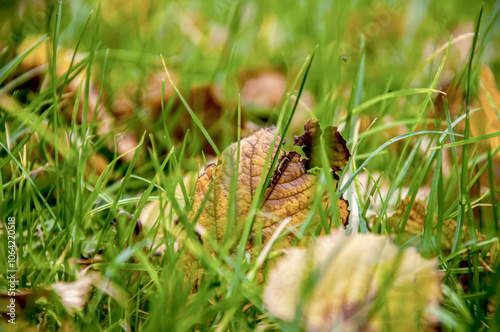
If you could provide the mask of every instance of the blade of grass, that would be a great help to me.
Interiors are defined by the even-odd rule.
[[[419,131],[398,136],[389,140],[376,150],[357,170],[354,174],[349,177],[349,178],[339,191],[340,195],[344,193],[350,185],[354,179],[367,165],[373,158],[377,156],[379,152],[386,148],[388,146],[396,142],[409,137],[428,134],[434,134],[438,133],[443,134],[449,134],[448,132],[436,131]],[[463,135],[457,134],[452,134],[459,137]]]
[[[220,157],[220,152],[212,139],[206,130],[201,122],[196,115],[192,110],[185,100],[175,84],[172,80],[169,73],[162,55],[160,54],[161,60],[168,79],[172,87],[175,91],[178,97],[186,108],[190,115],[193,120],[205,137],[214,150],[218,157]]]
[[[498,137],[500,137],[500,132],[494,132],[489,134],[488,134],[470,138],[467,138],[463,140],[457,142],[446,144],[442,146],[438,146],[431,149],[435,150],[445,148],[455,147],[460,146],[466,146],[471,144],[476,143],[493,138]]]
[[[250,233],[256,218],[257,209],[259,208],[263,202],[264,194],[276,166],[279,154],[280,153],[276,153],[270,166],[268,171],[263,173],[260,180],[250,209],[249,216],[245,222],[245,226],[238,249],[237,256],[237,260],[238,264],[242,261]],[[285,127],[281,132],[281,137],[278,145],[277,150],[279,152],[284,142],[284,138],[289,128],[304,88],[305,84],[315,53],[313,51],[312,55],[307,58],[305,63],[306,67],[301,85],[294,105]],[[267,154],[265,165],[269,164],[275,141],[278,134],[278,130],[276,130],[275,136]],[[280,114],[280,123],[279,127],[281,131],[283,118]]]
[[[359,114],[374,105],[384,100],[389,99],[405,96],[413,95],[418,94],[422,94],[439,93],[445,95],[447,94],[442,91],[430,88],[414,88],[412,89],[405,89],[397,91],[389,92],[379,96],[373,98],[365,102],[354,108],[352,114],[353,116]]]
[[[462,155],[461,176],[459,184],[459,198],[457,226],[452,249],[452,253],[456,251],[460,247],[462,238],[462,229],[464,225],[465,213],[466,206],[467,204],[470,210],[470,197],[466,191],[467,187],[468,169],[469,145],[465,143],[462,150]],[[476,23],[475,32],[470,53],[467,72],[466,107],[465,127],[464,136],[464,141],[469,140],[470,134],[470,97],[472,64],[477,43],[481,19],[484,7],[482,6]],[[450,144],[456,144],[455,142]]]

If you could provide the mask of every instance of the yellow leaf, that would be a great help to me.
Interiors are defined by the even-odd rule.
[[[425,203],[419,199],[416,199],[411,209],[410,214],[403,232],[402,243],[407,241],[417,235],[422,233],[424,229],[425,218],[427,211]],[[447,250],[452,250],[457,224],[455,220],[449,219],[443,221],[442,229],[441,244],[442,249]],[[387,224],[390,230],[397,234],[399,233],[400,222],[405,211],[408,207],[411,199],[412,198],[408,197],[400,201],[393,216],[387,219]],[[463,243],[469,240],[469,229],[463,225],[462,242]],[[483,241],[487,238],[476,230],[476,236],[479,241]],[[437,224],[438,215],[433,215],[433,225]],[[436,229],[432,232],[436,234],[437,230]],[[412,244],[415,244],[419,241],[416,241]]]
[[[411,247],[402,252],[386,237],[371,234],[346,236],[338,230],[329,236],[319,238],[307,249],[294,248],[287,251],[287,255],[279,261],[271,272],[263,296],[264,304],[274,316],[289,322],[295,320],[297,312],[301,313],[301,319],[307,331],[330,331],[334,328],[345,331],[357,331],[361,330],[378,331],[386,330],[401,331],[419,331],[428,326],[432,317],[426,314],[427,307],[438,307],[441,296],[441,274],[436,270],[437,260],[425,260]],[[315,284],[309,285],[312,279]]]

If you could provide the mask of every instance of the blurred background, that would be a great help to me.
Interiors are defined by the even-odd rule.
[[[157,139],[157,155],[166,155],[174,145],[182,146],[186,170],[198,170],[202,151],[210,161],[214,150],[175,93],[162,65],[161,54],[178,89],[221,151],[236,139],[238,95],[241,95],[243,136],[276,121],[289,92],[297,91],[303,78],[300,72],[309,55],[316,53],[288,136],[300,134],[305,121],[312,116],[320,119],[322,124],[338,125],[344,132],[350,148],[355,145],[353,134],[360,135],[371,125],[373,135],[358,146],[359,159],[391,138],[410,132],[426,97],[420,94],[388,99],[368,107],[352,119],[346,119],[348,112],[365,101],[398,90],[430,87],[451,37],[453,41],[444,67],[435,88],[446,93],[452,121],[465,111],[465,71],[471,47],[475,21],[481,9],[481,3],[466,0],[455,2],[423,1],[292,1],[273,3],[265,1],[88,1],[78,0],[61,2],[60,27],[55,41],[58,1],[0,1],[0,59],[4,65],[31,47],[37,46],[7,78],[0,89],[0,106],[10,114],[29,105],[40,115],[47,107],[36,97],[49,86],[53,66],[58,79],[67,75],[60,106],[62,115],[56,120],[61,127],[95,121],[94,155],[89,161],[90,171],[99,175],[114,156],[131,150],[137,145],[143,133],[148,146],[152,135]],[[489,77],[490,90],[497,89],[495,84],[500,68],[500,21],[495,19],[500,3],[486,0],[470,90],[474,107],[480,107],[480,77]],[[395,144],[389,153],[382,153],[371,162],[372,170],[383,169],[399,160],[401,149]],[[483,118],[471,119],[473,135],[500,130],[498,122],[486,125]],[[444,121],[442,95],[436,95],[429,116]],[[138,163],[145,175],[151,173],[154,167],[146,161],[146,151],[142,151]],[[116,175],[118,179],[132,156],[131,152],[120,159]],[[36,164],[42,166],[49,161],[40,153]],[[495,120],[499,113],[494,111],[488,117]],[[296,97],[296,92],[290,99],[289,111]],[[492,142],[492,148],[498,147],[498,141]]]

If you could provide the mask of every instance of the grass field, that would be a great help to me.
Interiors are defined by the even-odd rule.
[[[424,330],[465,331],[500,330],[499,228],[500,224],[500,90],[500,2],[358,1],[179,1],[0,1],[0,239],[0,330],[124,331],[329,330]],[[244,138],[274,123],[278,147],[305,154],[292,143],[313,116],[326,133],[331,125],[338,127],[351,154],[346,166],[332,167],[326,134],[318,142],[318,162],[303,175],[315,181],[305,215],[287,208],[287,215],[267,214],[267,188],[277,181],[273,169],[285,163],[267,151],[259,156],[265,168],[248,197],[239,194],[241,174],[228,173],[227,195],[217,194],[219,182],[207,187],[211,194],[198,196],[196,181],[207,165],[220,159],[240,170],[245,161]],[[310,312],[328,272],[320,267],[304,278],[294,296],[291,320],[279,315],[263,294],[282,252],[291,252],[289,246],[311,247],[314,239],[342,228],[343,206],[334,203],[341,197],[348,201],[350,216],[345,231],[351,239],[367,239],[356,245],[345,244],[350,254],[332,254],[324,264],[339,264],[328,290],[338,295],[340,312],[330,308],[317,317],[336,317],[333,324],[314,329]],[[433,280],[417,286],[395,296],[401,266],[424,266],[430,259]],[[367,259],[377,247],[361,234],[371,234],[388,246],[401,248],[389,262]],[[377,293],[350,302],[347,298],[378,276],[370,266],[383,272]],[[265,218],[288,222],[296,228],[270,241]],[[224,226],[217,224],[212,232],[209,207],[223,214]],[[207,234],[200,233],[197,224],[207,227]],[[403,315],[419,312],[417,320]],[[285,266],[282,285],[288,285]]]

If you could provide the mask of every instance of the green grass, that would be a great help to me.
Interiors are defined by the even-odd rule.
[[[493,273],[482,266],[490,246],[498,242],[500,209],[498,149],[486,148],[485,141],[499,138],[499,131],[473,136],[474,116],[483,111],[478,103],[481,65],[488,65],[499,81],[500,73],[498,4],[425,2],[399,3],[388,1],[328,2],[200,1],[106,2],[80,1],[24,4],[18,1],[0,4],[0,82],[0,310],[3,314],[8,284],[6,219],[16,218],[17,290],[25,294],[27,307],[18,309],[15,330],[31,325],[46,330],[112,331],[117,330],[301,330],[301,319],[287,324],[269,315],[261,296],[265,284],[258,279],[257,257],[249,257],[245,248],[272,173],[263,173],[249,217],[237,225],[239,232],[227,232],[222,243],[208,237],[214,256],[200,245],[193,230],[199,216],[189,219],[195,181],[209,159],[221,155],[226,147],[248,134],[248,121],[264,127],[274,123],[283,137],[279,146],[299,135],[304,110],[298,99],[307,92],[314,97],[313,113],[323,126],[334,125],[340,127],[352,155],[337,187],[328,171],[319,171],[321,185],[333,200],[342,195],[349,200],[351,219],[347,233],[374,233],[391,236],[404,247],[415,245],[424,257],[438,257],[443,276],[443,299],[437,313],[442,331],[500,330],[498,261],[489,263]],[[261,109],[245,104],[241,73],[258,68],[276,68],[285,74],[287,84],[280,101],[270,109]],[[82,311],[70,316],[50,286],[57,282],[74,282],[87,265],[112,284],[111,289],[91,287]],[[386,227],[396,202],[408,195],[413,203],[426,189],[428,198],[424,232],[404,244],[399,241],[410,214],[409,209],[402,215],[400,233]],[[450,218],[487,236],[483,243],[474,237],[462,244],[462,228],[458,226],[452,251],[444,252],[440,245],[443,222]],[[314,213],[321,215],[321,226],[327,234],[338,213],[335,203],[325,212],[317,199],[312,212],[300,227],[299,237],[319,234],[310,224]],[[190,249],[205,269],[196,292],[185,279],[182,257]],[[160,87],[161,102],[154,111],[142,102],[150,91],[150,74],[164,71],[169,70]],[[158,201],[165,213],[138,232],[138,220],[148,203]],[[205,103],[193,102],[203,87],[219,87],[214,114]],[[177,235],[166,227],[175,220],[186,229],[191,243],[174,250]],[[113,103],[125,90],[134,111],[125,117],[113,112]],[[476,34],[456,44],[455,28],[471,23]],[[125,132],[133,136],[137,143],[119,151],[117,134]],[[25,64],[29,58],[45,59],[46,67],[28,69]],[[453,101],[450,86],[458,86],[464,92]],[[306,299],[317,281],[312,277],[304,291]],[[469,48],[466,61],[457,48]],[[29,38],[33,41],[22,51],[19,46]],[[268,155],[266,162],[276,166],[277,159]],[[237,216],[230,210],[228,219],[235,224]],[[0,330],[14,328],[2,320]],[[237,183],[233,179],[229,190],[235,194]],[[96,158],[106,160],[102,168],[96,163]],[[57,56],[67,55],[66,66]],[[238,169],[240,155],[238,151],[234,170]],[[229,199],[229,207],[236,205],[234,197]],[[329,163],[323,150],[322,164]],[[264,247],[256,235],[256,247]],[[103,131],[109,118],[114,123]]]

